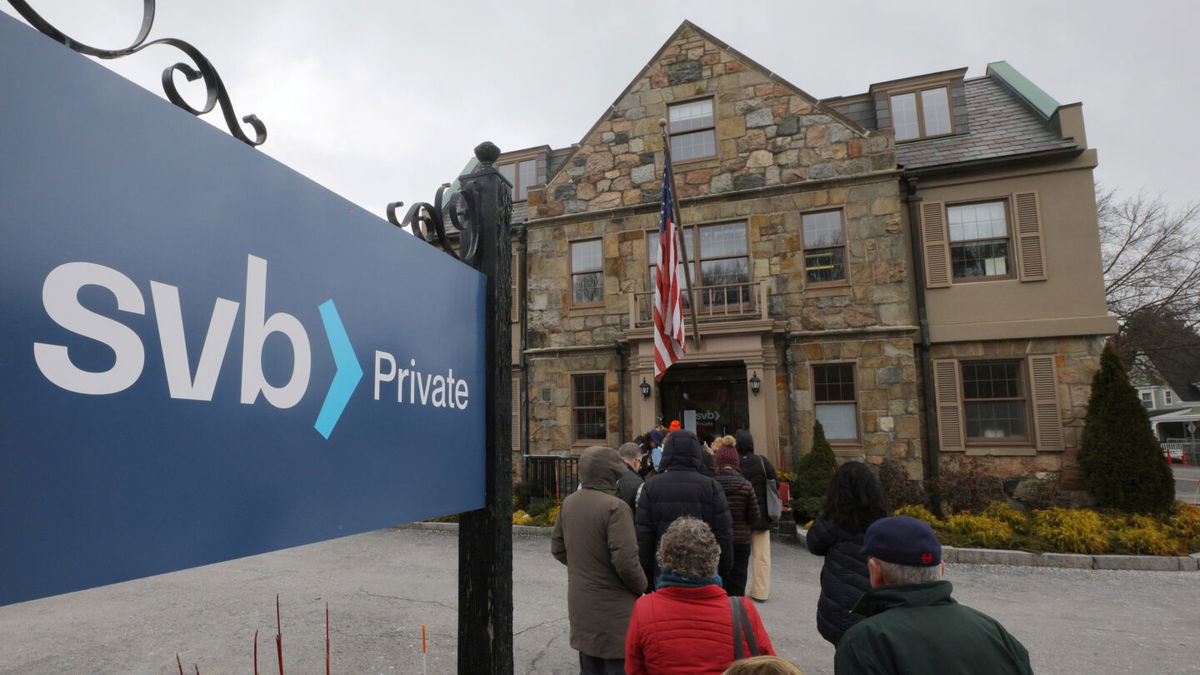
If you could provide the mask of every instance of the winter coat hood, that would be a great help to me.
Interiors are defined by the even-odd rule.
[[[678,430],[670,433],[665,440],[661,467],[662,471],[675,470],[682,470],[701,471],[704,465],[703,458],[703,450],[695,433],[687,430]]]
[[[744,429],[736,431],[734,435],[737,450],[740,455],[754,454],[754,441],[749,431]]]
[[[616,484],[618,479],[625,473],[627,466],[615,449],[602,446],[593,446],[584,450],[580,457],[578,465],[578,472],[582,487],[615,495],[617,490]]]

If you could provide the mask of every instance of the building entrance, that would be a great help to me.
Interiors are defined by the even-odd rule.
[[[735,430],[749,427],[746,367],[740,362],[723,362],[710,364],[690,365],[676,364],[668,370],[659,384],[663,423],[668,424],[673,420],[679,420],[683,427],[695,431],[702,439],[709,435],[721,436],[733,434]]]

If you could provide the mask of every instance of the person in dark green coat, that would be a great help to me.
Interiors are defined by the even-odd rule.
[[[952,583],[941,579],[944,569],[941,557],[941,546],[929,525],[912,517],[900,516],[878,519],[865,531],[863,551],[867,556],[871,588],[855,606],[854,612],[868,617],[847,630],[837,648],[834,671],[839,675],[921,673],[988,675],[1033,674],[1026,648],[993,618],[956,602],[951,596]]]

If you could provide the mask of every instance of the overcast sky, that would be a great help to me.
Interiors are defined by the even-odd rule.
[[[1200,135],[1195,131],[1200,110],[1196,43],[1200,4],[1191,0],[942,2],[741,2],[694,0],[686,2],[424,2],[269,0],[159,0],[151,38],[175,37],[192,43],[212,61],[226,84],[238,115],[258,114],[270,133],[261,150],[381,217],[388,201],[431,201],[437,184],[454,179],[478,142],[490,139],[506,151],[544,144],[559,148],[577,142],[685,18],[816,97],[862,93],[874,82],[966,66],[969,77],[981,75],[990,61],[1006,60],[1061,103],[1083,102],[1089,145],[1099,150],[1098,182],[1124,193],[1160,194],[1175,205],[1200,200]],[[140,22],[142,0],[33,0],[33,7],[75,39],[106,49],[129,44]],[[159,72],[182,56],[170,47],[154,47],[106,65],[160,95]],[[198,103],[204,92],[185,88]]]

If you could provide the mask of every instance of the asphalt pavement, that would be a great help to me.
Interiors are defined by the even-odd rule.
[[[1175,482],[1175,493],[1177,499],[1194,504],[1200,504],[1200,466],[1176,464],[1172,466]]]
[[[330,608],[332,672],[337,673],[453,673],[457,646],[456,600],[457,538],[455,532],[391,529],[0,608],[0,673],[177,673],[176,653],[189,673],[252,673],[254,633],[258,630],[259,671],[276,673],[275,596],[280,597],[285,673],[324,673],[325,605]],[[998,618],[1029,650],[1037,673],[1200,673],[1200,573],[1082,570],[972,565],[947,566],[958,600]],[[516,673],[577,673],[577,656],[568,645],[565,568],[550,557],[548,537],[514,537],[515,643]],[[815,631],[815,610],[822,560],[793,544],[781,541],[774,544],[771,601],[758,606],[777,651],[797,662],[807,674],[832,673],[833,649]],[[427,625],[425,661],[421,653],[421,624]]]

